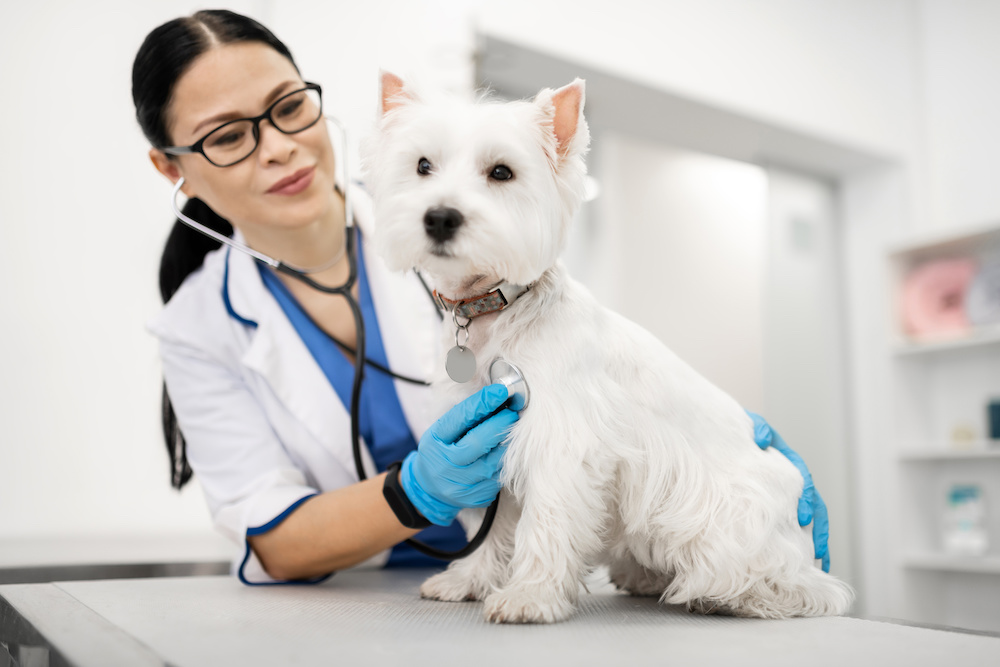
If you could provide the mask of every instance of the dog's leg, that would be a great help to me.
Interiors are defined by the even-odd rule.
[[[482,600],[490,593],[504,585],[514,546],[514,532],[520,513],[516,500],[509,494],[502,491],[498,508],[493,524],[488,535],[481,546],[467,557],[452,562],[446,570],[429,578],[421,585],[420,592],[424,598],[448,601]]]
[[[671,575],[643,566],[629,546],[629,541],[626,537],[624,524],[620,519],[610,524],[607,539],[607,552],[601,560],[608,568],[609,579],[618,589],[634,596],[661,596],[672,579]],[[613,517],[620,515],[620,507],[615,506],[611,513]]]
[[[485,601],[484,615],[489,620],[500,623],[549,623],[565,619],[572,613],[579,595],[580,582],[602,548],[601,531],[606,513],[595,471],[587,470],[593,474],[568,473],[563,469],[557,472],[538,467],[522,478],[524,504],[515,535],[514,555],[510,567],[510,577],[505,588],[488,596]]]
[[[660,597],[669,584],[671,577],[649,569],[639,564],[631,554],[625,553],[622,557],[615,559],[609,566],[610,581],[619,589],[633,596],[643,596]]]

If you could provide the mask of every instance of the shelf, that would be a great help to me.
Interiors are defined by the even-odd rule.
[[[985,247],[991,249],[996,248],[1000,239],[1000,222],[992,221],[988,223],[957,230],[944,230],[913,236],[903,242],[893,243],[887,248],[889,257],[917,261],[943,256],[968,254],[977,252]]]
[[[903,557],[902,563],[906,568],[967,573],[1000,574],[1000,556],[992,555],[979,557],[969,556],[957,556],[939,553],[911,553]]]
[[[982,616],[991,628],[1000,622],[995,603],[1000,584],[1000,535],[993,520],[994,500],[1000,497],[1000,440],[990,440],[988,404],[1000,397],[1000,322],[978,319],[965,321],[964,330],[914,335],[909,326],[923,324],[912,331],[932,331],[930,314],[946,310],[925,282],[926,293],[912,293],[927,277],[914,274],[929,262],[968,259],[980,268],[1000,261],[1000,219],[987,224],[916,235],[912,234],[886,249],[883,266],[886,291],[882,364],[887,364],[889,380],[884,404],[891,435],[888,443],[892,496],[885,499],[885,515],[896,518],[906,539],[887,542],[883,563],[894,581],[887,596],[895,614],[908,618],[969,627]],[[988,517],[982,524],[988,534],[988,552],[981,556],[951,554],[945,550],[944,528],[951,515],[949,502],[954,489],[965,484],[979,488]],[[937,288],[953,290],[944,276]]]
[[[898,356],[909,356],[944,351],[965,349],[1000,343],[1000,325],[981,328],[965,334],[936,339],[918,340],[909,339],[905,340],[899,340],[894,343],[894,353]]]
[[[903,450],[898,453],[899,460],[905,462],[934,461],[956,461],[1000,459],[1000,445],[994,445],[989,449],[985,443],[978,443],[975,447],[968,449],[921,449]]]

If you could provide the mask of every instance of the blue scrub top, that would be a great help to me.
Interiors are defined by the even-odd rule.
[[[392,462],[403,459],[417,444],[407,424],[391,377],[371,366],[367,366],[360,396],[359,429],[379,472],[384,471]],[[269,268],[257,263],[262,279],[285,313],[339,397],[345,408],[349,413],[354,367],[341,350],[310,318],[287,288]],[[365,326],[366,357],[371,360],[389,368],[368,283],[360,230],[357,230],[357,241],[359,302]],[[455,551],[467,544],[464,531],[457,521],[447,527],[431,526],[417,535],[416,539],[442,550]],[[386,567],[442,565],[442,561],[423,555],[404,542],[392,548]]]

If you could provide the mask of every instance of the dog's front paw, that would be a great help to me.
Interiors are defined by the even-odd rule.
[[[420,588],[420,593],[423,598],[454,602],[482,600],[489,592],[485,587],[459,570],[450,568],[425,580]]]
[[[566,619],[573,613],[574,604],[550,589],[508,589],[489,595],[485,601],[484,615],[486,619],[495,623],[552,623]]]

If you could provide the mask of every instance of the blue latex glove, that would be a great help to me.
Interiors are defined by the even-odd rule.
[[[499,410],[508,398],[508,389],[503,385],[493,383],[455,406],[433,424],[421,438],[417,449],[405,458],[400,469],[400,483],[410,501],[423,516],[436,525],[449,526],[462,508],[486,507],[498,496],[501,486],[498,480],[501,460],[506,448],[502,443],[509,429],[518,420],[518,414],[507,408]]]
[[[830,559],[828,546],[829,532],[829,522],[827,508],[813,482],[810,472],[801,457],[788,446],[780,435],[760,416],[750,411],[746,411],[753,421],[755,441],[762,450],[772,446],[780,452],[798,468],[804,479],[803,493],[799,500],[798,509],[798,522],[803,527],[813,521],[813,536],[816,559],[822,559],[822,570],[829,573]]]

